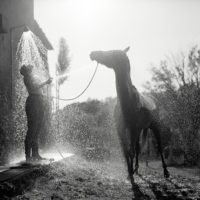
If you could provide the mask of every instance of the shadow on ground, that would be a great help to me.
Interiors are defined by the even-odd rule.
[[[25,190],[22,194],[15,197],[13,199],[23,200],[27,199],[34,200],[45,199],[60,200],[64,199],[69,200],[79,199],[86,200],[109,200],[113,199],[126,200],[146,200],[150,199],[169,200],[181,200],[185,199],[190,200],[200,200],[200,178],[194,174],[190,173],[191,172],[179,171],[182,169],[168,168],[171,173],[171,177],[167,180],[163,178],[162,169],[158,167],[154,169],[146,168],[144,164],[140,164],[139,172],[140,174],[135,176],[135,185],[132,191],[130,182],[125,178],[127,177],[126,168],[122,161],[110,161],[101,163],[89,162],[77,156],[74,156],[63,161],[49,165],[46,173],[37,178],[31,188]]]

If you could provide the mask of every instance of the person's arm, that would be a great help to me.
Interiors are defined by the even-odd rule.
[[[35,89],[39,89],[46,85],[51,83],[52,82],[52,78],[49,78],[48,80],[44,82],[39,85],[37,85]]]
[[[29,78],[25,78],[24,81],[25,84],[27,89],[30,93],[35,91],[45,86],[46,85],[51,83],[52,82],[52,78],[50,78],[46,81],[42,83],[38,84],[38,83],[39,82],[34,79],[30,77]]]

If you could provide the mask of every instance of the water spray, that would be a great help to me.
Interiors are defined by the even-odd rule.
[[[34,66],[33,71],[33,75],[36,80],[40,80],[42,82],[46,81],[49,77],[49,73],[47,67],[47,66],[45,63],[45,56],[47,52],[47,50],[39,39],[30,31],[25,31],[27,32],[23,32],[22,36],[20,39],[17,49],[16,56],[20,66],[25,65],[30,65]]]
[[[98,62],[95,69],[95,70],[89,82],[86,86],[85,89],[76,96],[71,98],[59,98],[52,96],[52,98],[53,98],[64,101],[69,101],[77,99],[84,94],[91,84],[94,78],[98,68]],[[57,78],[60,78],[61,77],[62,79],[62,75]]]
[[[63,74],[58,76],[57,75],[55,79],[58,80],[59,80],[68,76],[67,72],[66,74]]]
[[[33,75],[35,79],[41,82],[43,82],[49,79],[50,77],[48,69],[46,64],[45,63],[45,58],[40,55],[45,55],[47,54],[47,50],[39,39],[30,31],[27,31],[23,33],[17,48],[16,56],[19,63],[19,66],[26,65],[32,65],[33,67]],[[95,70],[89,82],[86,86],[85,89],[76,96],[75,97],[66,99],[67,98],[60,98],[52,96],[51,98],[58,99],[58,100],[67,101],[74,100],[78,98],[84,94],[91,84],[94,78],[98,68],[98,62],[95,69]],[[65,158],[61,152],[56,144],[55,145],[57,151],[63,159]],[[57,77],[57,80],[67,76],[67,74],[64,74]],[[46,95],[42,95],[47,97],[49,97]]]

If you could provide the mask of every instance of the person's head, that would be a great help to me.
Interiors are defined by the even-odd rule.
[[[29,64],[30,65],[22,65],[21,70],[20,68],[20,73],[24,76],[25,76],[31,73],[33,68],[33,66]]]

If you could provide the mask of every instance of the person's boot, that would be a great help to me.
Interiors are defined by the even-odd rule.
[[[33,158],[29,156],[26,156],[26,163],[32,163],[33,162]]]
[[[38,160],[38,161],[42,160],[46,160],[46,158],[42,157],[38,154],[38,155],[33,157],[34,160]]]
[[[32,157],[35,161],[46,160],[46,158],[41,157],[39,154],[39,149],[37,144],[35,144],[34,146],[33,144],[32,153]]]

